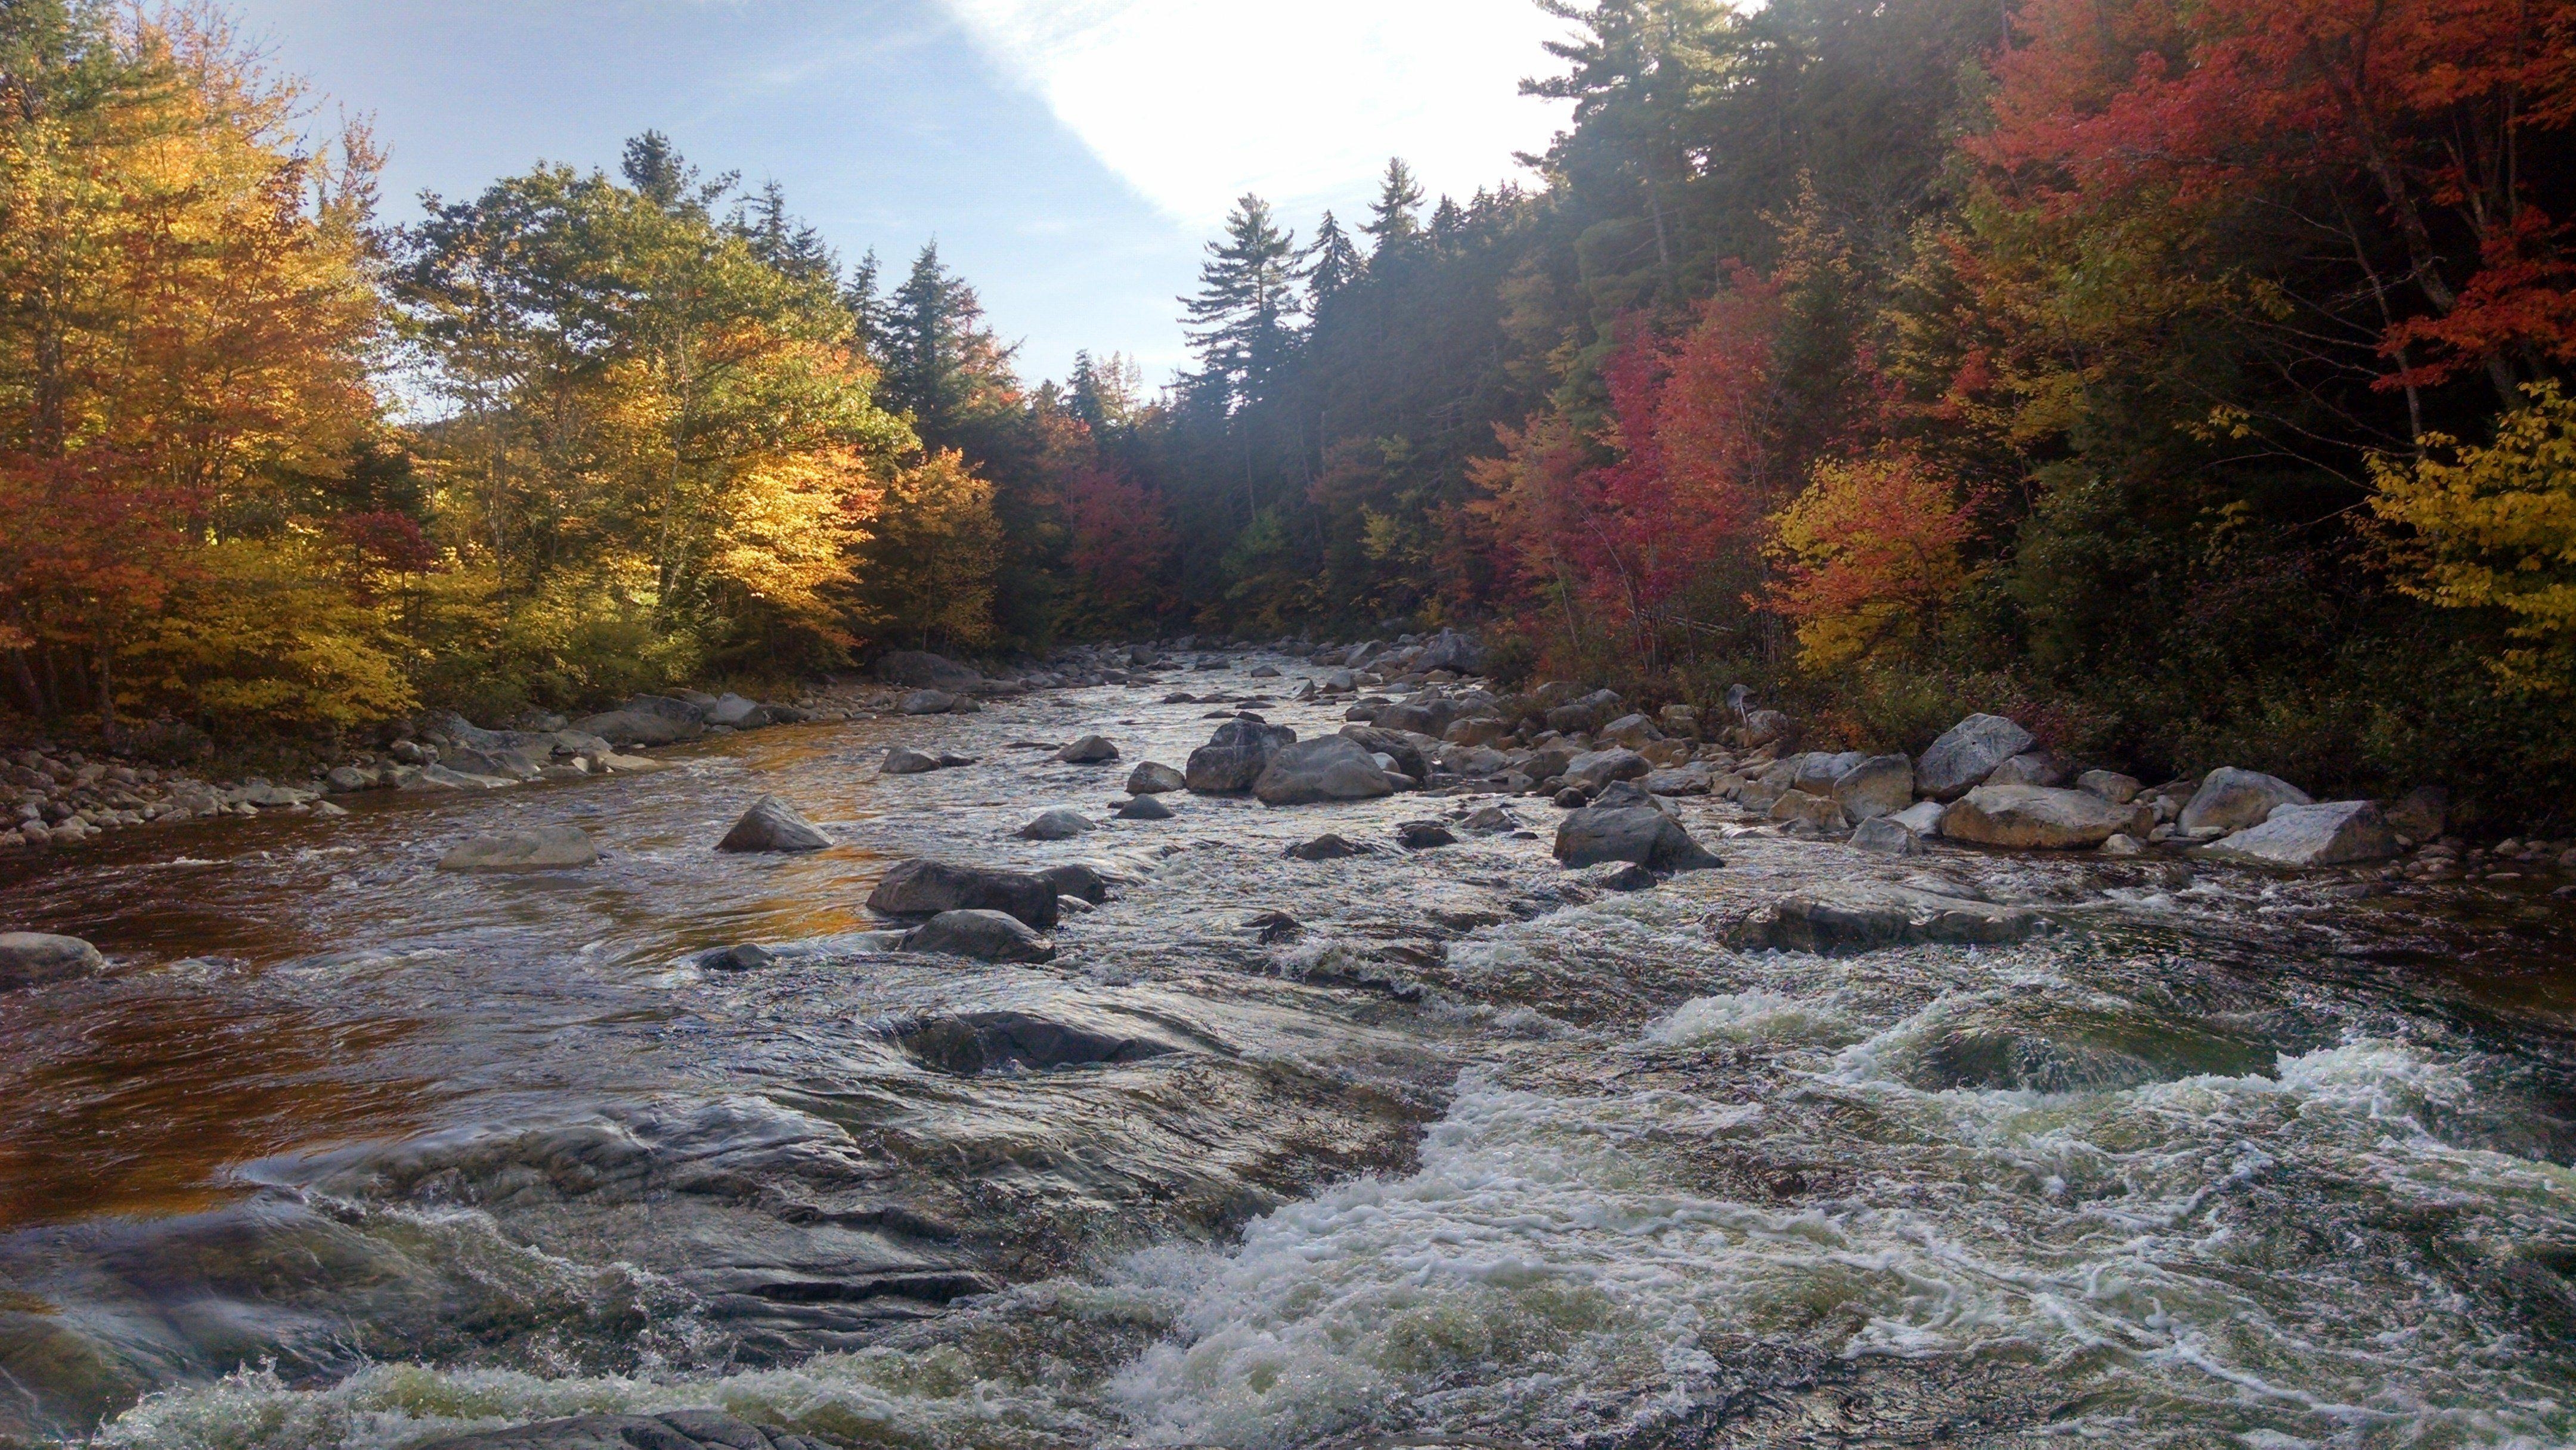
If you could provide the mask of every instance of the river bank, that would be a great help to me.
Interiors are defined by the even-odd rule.
[[[2546,880],[2391,880],[2396,858],[2290,872],[2220,860],[2169,837],[2137,855],[2009,849],[1920,832],[1906,856],[1865,850],[1760,794],[1793,752],[1724,739],[1608,739],[1472,745],[1474,680],[1421,681],[1464,711],[1433,733],[1387,711],[1437,708],[1390,673],[1252,650],[1100,684],[973,696],[980,710],[906,715],[911,681],[854,682],[828,719],[656,747],[662,771],[467,792],[361,791],[341,819],[266,813],[219,834],[138,832],[0,861],[14,925],[89,937],[108,969],[0,998],[0,1245],[0,1435],[143,1446],[412,1446],[582,1413],[707,1409],[836,1444],[1357,1446],[1407,1434],[1524,1447],[1928,1438],[1997,1446],[2078,1433],[2187,1445],[2219,1437],[2507,1445],[2575,1434],[2576,1363],[2545,1329],[2576,1309],[2555,1264],[2576,1246],[2576,995],[2568,914]],[[867,904],[916,857],[1011,873],[1094,872],[1102,899],[1060,898],[1044,963],[903,949],[907,924]],[[1251,715],[1310,740],[1392,745],[1314,804],[1150,787]],[[1638,809],[1669,821],[1725,864],[1635,875],[1558,858],[1568,820]],[[475,838],[565,828],[597,843],[596,865],[523,875],[439,870]],[[790,802],[827,842],[792,854],[715,849],[759,798]],[[1062,810],[1091,827],[1048,840],[1028,828]],[[1619,751],[1588,795],[1573,762]],[[889,775],[898,750],[950,765]]]

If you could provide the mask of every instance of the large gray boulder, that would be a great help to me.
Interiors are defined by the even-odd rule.
[[[1149,761],[1139,763],[1128,777],[1125,788],[1131,796],[1145,796],[1182,790],[1186,783],[1180,772],[1166,765]]]
[[[950,692],[933,689],[923,689],[908,693],[899,700],[897,706],[899,712],[907,716],[922,716],[951,713],[959,709],[960,697]]]
[[[1653,869],[1688,870],[1718,867],[1724,863],[1701,847],[1677,821],[1660,810],[1645,806],[1587,807],[1569,812],[1560,823],[1553,849],[1556,858],[1566,866],[1580,868],[1621,860]]]
[[[529,872],[587,867],[598,863],[598,852],[590,837],[577,827],[561,826],[475,836],[453,847],[439,860],[438,869],[451,872],[490,873]]]
[[[1989,845],[2025,849],[2091,849],[2127,829],[2135,822],[2136,812],[2083,791],[2022,785],[1978,786],[1946,809],[1940,822],[1943,837]]]
[[[830,1450],[825,1442],[762,1427],[715,1410],[679,1410],[650,1415],[593,1414],[471,1433],[439,1440],[419,1450]]]
[[[1829,791],[1847,818],[1858,823],[1906,809],[1914,800],[1914,774],[1911,760],[1900,753],[1866,758],[1835,776]]]
[[[1829,955],[1855,954],[1889,947],[1929,943],[1994,945],[2020,941],[2038,929],[2039,920],[2026,910],[1876,883],[1854,882],[1785,897],[1750,911],[1724,932],[1725,941],[1739,950],[1771,949]]]
[[[890,748],[880,768],[881,775],[901,776],[933,772],[942,768],[941,758],[907,747],[897,746]]]
[[[2315,867],[2381,860],[2397,855],[2395,834],[2373,802],[2343,801],[2313,804],[2285,804],[2276,808],[2265,822],[2199,848],[2192,854],[2209,859],[2247,864],[2293,867]]]
[[[1652,765],[1635,751],[1621,747],[1583,753],[1572,758],[1562,772],[1566,784],[1597,792],[1614,781],[1644,778],[1652,772]]]
[[[1920,839],[1916,832],[1899,823],[1893,815],[1880,815],[1862,821],[1854,831],[1848,843],[1856,849],[1879,854],[1902,856],[1920,855],[1922,850]]]
[[[0,932],[0,990],[8,990],[94,974],[104,968],[104,956],[88,941],[75,937],[42,933]]]
[[[878,678],[888,684],[962,692],[982,683],[980,672],[927,651],[895,651],[879,658],[875,667]]]
[[[2262,824],[2279,805],[2312,805],[2312,798],[2296,786],[2268,774],[2223,766],[2206,776],[2178,815],[2177,826],[2186,833],[2214,829],[2236,831]]]
[[[694,740],[706,733],[706,711],[702,707],[671,696],[638,695],[613,710],[574,721],[569,728],[619,746],[657,746]]]
[[[1218,727],[1207,744],[1193,751],[1184,770],[1184,786],[1192,792],[1222,794],[1250,791],[1269,763],[1272,754],[1297,740],[1293,729],[1237,718]]]
[[[1272,754],[1253,786],[1255,796],[1268,806],[1285,806],[1368,799],[1392,795],[1393,789],[1368,750],[1345,736],[1333,735],[1284,745]]]
[[[1413,740],[1396,730],[1368,725],[1354,724],[1344,726],[1339,733],[1359,744],[1363,750],[1377,754],[1385,754],[1395,761],[1397,771],[1420,781],[1428,780],[1430,764],[1422,750]]]
[[[754,803],[719,842],[718,851],[741,853],[798,853],[826,849],[833,843],[787,801],[767,794]]]
[[[956,910],[994,910],[1006,912],[1041,932],[1052,930],[1059,918],[1058,893],[1048,880],[1037,874],[961,866],[927,859],[911,859],[899,863],[889,870],[865,903],[870,910],[886,916],[921,916]]]
[[[1946,808],[1937,801],[1920,801],[1884,818],[1912,832],[1918,837],[1934,837],[1941,834],[1941,820]]]
[[[1981,783],[2005,761],[2031,748],[2036,738],[2008,718],[1975,713],[1945,732],[1926,750],[1916,766],[1916,788],[1922,795],[1941,801],[1956,800]]]
[[[904,935],[901,950],[908,952],[947,954],[994,962],[1044,963],[1055,958],[1055,944],[1019,919],[1004,912],[984,909],[963,909],[942,912]]]

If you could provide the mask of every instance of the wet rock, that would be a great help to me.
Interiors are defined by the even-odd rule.
[[[1258,941],[1265,945],[1294,942],[1304,935],[1302,924],[1286,911],[1272,910],[1258,914],[1246,921],[1245,926],[1255,931]]]
[[[1094,905],[1105,903],[1108,898],[1107,880],[1094,868],[1077,864],[1066,864],[1048,868],[1039,874],[1060,897],[1072,897]]]
[[[1217,727],[1208,743],[1191,752],[1184,773],[1184,787],[1193,792],[1209,794],[1234,794],[1251,790],[1277,751],[1297,741],[1294,730],[1237,718]]]
[[[963,909],[943,912],[903,936],[901,951],[953,955],[994,962],[1041,963],[1054,960],[1055,944],[1014,915],[990,909]]]
[[[378,782],[373,773],[354,766],[343,766],[330,770],[325,777],[326,788],[331,792],[337,794],[355,793],[376,788]]]
[[[1020,838],[1039,841],[1053,841],[1071,839],[1098,829],[1097,824],[1072,807],[1058,807],[1042,812],[1021,827],[1016,833]]]
[[[1650,794],[1638,781],[1614,781],[1592,796],[1589,801],[1590,806],[1604,808],[1645,807],[1678,817],[1676,808],[1667,799]]]
[[[1124,820],[1166,820],[1174,818],[1175,812],[1153,795],[1134,797],[1118,804],[1113,812],[1114,818]]]
[[[1581,787],[1567,786],[1554,793],[1551,803],[1557,807],[1570,810],[1585,807],[1590,803],[1590,797]]]
[[[2136,800],[2142,786],[2135,778],[2112,771],[2097,769],[2084,772],[2075,780],[2076,788],[2115,804],[2126,805]]]
[[[1473,833],[1483,835],[1503,834],[1521,829],[1522,823],[1508,808],[1497,805],[1489,805],[1473,811],[1463,821],[1464,828]]]
[[[2264,822],[2197,849],[2193,854],[2202,858],[2249,864],[2295,867],[2317,867],[2385,859],[2398,853],[2393,833],[2376,805],[2365,800],[2307,804],[2287,803],[2276,808]]]
[[[773,795],[764,795],[739,819],[717,846],[718,851],[741,853],[798,853],[826,849],[833,843],[787,801]]]
[[[2294,785],[2267,774],[2224,766],[2208,774],[2180,811],[2176,824],[2185,833],[2213,829],[2235,831],[2262,824],[2278,805],[2311,805],[2313,799]]]
[[[961,866],[933,860],[912,858],[892,867],[865,903],[871,911],[894,917],[931,915],[954,910],[995,910],[1006,912],[1040,932],[1051,930],[1059,920],[1058,894],[1051,883],[1037,874]]]
[[[1835,776],[1828,791],[1848,819],[1858,822],[1892,814],[1906,809],[1914,801],[1914,772],[1911,760],[1900,753],[1863,758]]]
[[[598,863],[598,853],[590,837],[579,828],[566,826],[475,836],[453,847],[439,860],[438,867],[441,871],[494,873],[527,872],[587,867]]]
[[[700,970],[727,972],[744,972],[762,969],[775,965],[778,959],[774,954],[755,944],[743,943],[703,953],[695,961]]]
[[[1899,856],[1919,855],[1922,851],[1920,838],[1915,831],[1900,823],[1891,815],[1882,815],[1863,820],[1851,836],[1850,843],[1854,848],[1876,854]]]
[[[1627,861],[1614,861],[1587,868],[1573,876],[1573,884],[1593,890],[1622,893],[1648,889],[1658,884],[1658,877],[1648,867]]]
[[[2024,909],[1872,883],[1850,883],[1785,897],[1748,912],[1722,934],[1729,945],[1741,950],[1771,949],[1840,956],[1911,944],[2003,944],[2024,940],[2039,928],[2039,919]]]
[[[1120,756],[1117,747],[1105,737],[1095,734],[1081,737],[1065,745],[1053,756],[1058,762],[1074,764],[1091,764],[1116,760]]]
[[[1555,857],[1568,866],[1585,867],[1612,861],[1625,861],[1656,869],[1683,870],[1711,868],[1724,864],[1701,847],[1676,820],[1660,811],[1645,807],[1584,808],[1570,812],[1559,825],[1554,844]]]
[[[2443,836],[2448,824],[2449,791],[2438,784],[2415,787],[2383,812],[2387,824],[2395,832],[2419,842],[2429,842]]]
[[[961,698],[948,692],[932,689],[923,689],[906,694],[898,701],[897,709],[905,716],[925,716],[956,712]]]
[[[1138,764],[1127,779],[1125,788],[1131,796],[1144,796],[1182,790],[1186,783],[1181,772],[1163,764],[1148,761]]]
[[[1633,750],[1620,747],[1588,752],[1574,756],[1565,766],[1562,775],[1568,785],[1582,787],[1589,791],[1597,791],[1612,781],[1643,778],[1651,772],[1651,765]]]
[[[890,749],[879,770],[882,775],[898,776],[928,773],[942,768],[942,758],[906,747],[898,746]]]
[[[1395,829],[1397,843],[1407,850],[1424,850],[1456,844],[1457,838],[1444,824],[1434,821],[1417,820],[1399,823]]]
[[[2134,822],[2135,812],[2081,791],[2021,785],[1978,786],[1946,809],[1941,818],[1942,836],[1995,846],[2028,849],[2075,849],[2096,847]]]
[[[652,1415],[587,1415],[451,1437],[423,1446],[419,1450],[829,1450],[823,1441],[767,1429],[713,1410],[684,1410]]]
[[[1093,1065],[1131,1063],[1171,1055],[1180,1049],[1153,1037],[1120,1033],[1105,1026],[1058,1020],[1023,1011],[992,1010],[921,1019],[906,1024],[894,1036],[905,1051],[930,1067],[960,1077],[1011,1069],[1044,1071]]]
[[[0,932],[0,992],[95,974],[105,966],[103,955],[88,941],[72,936],[27,932]]]
[[[1273,753],[1253,786],[1255,796],[1268,806],[1287,806],[1380,798],[1394,793],[1383,769],[1359,743],[1345,736],[1335,735],[1287,744]]]
[[[2007,718],[1974,713],[1943,734],[1926,750],[1915,768],[1916,788],[1922,795],[1941,801],[1956,800],[1981,783],[2005,761],[2028,750],[2036,742],[2029,732]]]
[[[1366,848],[1355,844],[1334,833],[1327,833],[1311,840],[1286,847],[1284,854],[1293,859],[1316,862],[1369,854]]]

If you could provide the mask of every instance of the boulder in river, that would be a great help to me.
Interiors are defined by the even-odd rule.
[[[717,846],[718,851],[741,853],[798,853],[826,849],[833,843],[789,803],[774,795],[765,795],[744,813]]]
[[[1875,883],[1855,882],[1783,897],[1745,914],[1723,933],[1728,944],[1740,950],[1771,949],[1829,955],[1852,954],[1896,946],[1931,943],[1993,945],[2023,940],[2038,929],[2039,919],[2024,909]]]
[[[1457,838],[1442,822],[1417,820],[1399,823],[1396,828],[1396,837],[1399,845],[1408,850],[1423,850],[1456,844]]]
[[[2070,772],[2066,762],[2052,751],[2024,751],[2004,761],[1988,777],[1986,783],[2001,785],[2010,784],[2058,787],[2067,785]]]
[[[1555,857],[1569,867],[1585,867],[1611,861],[1626,861],[1654,869],[1685,870],[1718,867],[1724,863],[1700,847],[1676,819],[1652,807],[1588,807],[1571,811],[1559,824],[1554,846]]]
[[[702,953],[695,963],[702,970],[740,973],[774,966],[779,958],[758,944],[743,943]]]
[[[1479,835],[1498,835],[1522,829],[1522,823],[1508,808],[1498,805],[1488,805],[1478,809],[1466,817],[1463,824],[1466,829]]]
[[[903,746],[895,746],[889,750],[880,768],[881,775],[901,776],[933,772],[943,767],[941,758]]]
[[[2141,783],[2133,777],[2120,773],[2102,769],[2084,771],[2075,781],[2076,788],[2098,796],[2114,804],[2125,805],[2135,800],[2142,789]]]
[[[1096,869],[1079,864],[1065,864],[1046,869],[1038,874],[1062,897],[1073,897],[1095,905],[1105,903],[1108,898],[1107,881]]]
[[[2235,831],[2262,824],[2278,805],[2311,805],[2312,798],[2295,786],[2269,774],[2223,766],[2204,777],[2180,812],[2176,824],[2185,833],[2209,830]]]
[[[907,1022],[894,1036],[904,1051],[935,1069],[962,1077],[997,1069],[1048,1070],[1091,1065],[1133,1063],[1178,1052],[1176,1045],[1153,1037],[1116,1031],[1101,1025],[1043,1017],[1028,1012],[1004,1009],[944,1015]]]
[[[1338,734],[1284,745],[1273,752],[1253,786],[1255,796],[1268,806],[1287,806],[1370,799],[1392,795],[1393,789],[1377,762],[1357,742]]]
[[[1942,836],[1995,846],[2028,849],[2069,849],[2098,847],[2108,838],[2129,828],[2137,812],[2082,791],[2022,785],[1978,786],[1946,809],[1941,820]]]
[[[679,1410],[650,1415],[593,1414],[471,1433],[442,1439],[420,1450],[830,1450],[824,1441],[765,1428],[715,1410]]]
[[[1339,859],[1367,854],[1369,849],[1353,843],[1335,833],[1327,833],[1311,840],[1286,847],[1284,854],[1290,858],[1312,862]]]
[[[1425,644],[1415,662],[1415,668],[1425,672],[1446,669],[1461,675],[1475,674],[1482,664],[1481,651],[1472,639],[1449,628],[1443,628],[1434,638]]]
[[[1941,820],[1946,807],[1935,801],[1919,801],[1912,805],[1885,818],[1913,832],[1919,839],[1941,835]]]
[[[1416,742],[1399,731],[1363,724],[1345,725],[1339,733],[1373,754],[1384,754],[1393,761],[1396,772],[1411,777],[1418,782],[1428,778],[1430,767],[1428,759]]]
[[[1060,763],[1089,764],[1113,761],[1119,758],[1118,747],[1104,736],[1094,734],[1083,736],[1067,744],[1056,752],[1054,759]]]
[[[1097,824],[1072,807],[1056,807],[1040,813],[1023,826],[1016,834],[1025,840],[1052,841],[1071,839],[1098,829]]]
[[[0,990],[8,990],[94,974],[104,968],[103,955],[88,941],[73,936],[27,932],[0,932]]]
[[[1182,790],[1186,783],[1180,771],[1156,762],[1140,762],[1129,775],[1125,788],[1131,796],[1145,796]]]
[[[1114,818],[1124,820],[1166,820],[1174,818],[1175,812],[1153,795],[1139,795],[1118,804],[1113,812]]]
[[[1916,832],[1901,824],[1891,815],[1880,815],[1862,821],[1852,835],[1849,843],[1856,849],[1884,855],[1909,856],[1921,854],[1922,846]]]
[[[1001,911],[982,909],[959,909],[940,913],[904,935],[901,951],[953,955],[994,962],[1043,963],[1054,959],[1054,943],[1016,917]]]
[[[705,734],[706,722],[704,709],[670,696],[639,695],[610,711],[574,721],[570,728],[585,734],[597,736],[616,746],[659,746],[694,740]]]
[[[1848,825],[1842,806],[1830,797],[1793,789],[1782,794],[1773,804],[1767,816],[1770,820],[1790,825],[1803,824],[1821,832],[1838,832]]]
[[[1276,751],[1296,741],[1295,730],[1240,718],[1226,722],[1214,731],[1208,743],[1191,752],[1184,774],[1185,788],[1193,792],[1220,794],[1240,793],[1252,789]]]
[[[1902,811],[1914,802],[1914,773],[1911,759],[1899,753],[1865,758],[1836,775],[1829,791],[1850,821],[1860,822]]]
[[[2316,867],[2387,859],[2397,853],[2394,834],[2376,805],[2366,800],[2281,805],[2262,823],[2198,848],[2193,854],[2203,858],[2248,864],[2299,867]]]
[[[586,867],[598,863],[597,849],[588,834],[576,827],[560,826],[474,836],[451,848],[437,863],[441,871],[492,873],[527,872]]]
[[[924,689],[908,693],[899,700],[897,708],[905,716],[923,716],[951,713],[958,709],[960,698],[949,692],[933,689]]]
[[[1059,920],[1058,893],[1047,879],[1035,874],[963,866],[927,859],[910,859],[897,864],[887,872],[866,903],[870,910],[889,916],[921,916],[962,909],[987,909],[1007,912],[1040,932],[1052,930]]]
[[[1985,714],[1972,714],[1944,733],[1927,749],[1915,767],[1916,789],[1925,796],[1942,801],[1955,800],[1986,780],[2003,762],[2029,749],[2036,741],[2029,732],[2007,718]]]
[[[1580,787],[1589,792],[1597,791],[1615,780],[1639,779],[1648,775],[1653,767],[1640,755],[1624,746],[1577,754],[1565,765],[1562,775],[1568,785]]]
[[[878,678],[889,684],[963,692],[983,682],[980,672],[927,651],[893,651],[879,658],[875,667]]]

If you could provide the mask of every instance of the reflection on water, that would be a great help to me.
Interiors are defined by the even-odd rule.
[[[1175,818],[1039,845],[1011,833],[1048,806],[1103,810],[1137,759],[1178,763],[1213,723],[1157,686],[1002,701],[980,716],[775,729],[676,752],[666,773],[471,796],[366,798],[352,816],[127,833],[99,851],[0,862],[11,925],[88,935],[117,961],[110,977],[0,998],[0,1441],[86,1434],[145,1447],[407,1445],[450,1431],[602,1408],[710,1405],[845,1441],[905,1445],[1355,1445],[1398,1432],[1556,1446],[2116,1437],[2144,1444],[2538,1444],[2576,1437],[2576,1095],[2565,916],[2537,897],[2372,898],[2335,882],[1950,852],[1901,865],[1760,834],[1723,843],[1732,865],[1624,898],[1569,892],[1536,838],[1297,863],[1280,848],[1324,829],[1383,845],[1398,822],[1475,804],[1417,798],[1290,811],[1183,796]],[[865,896],[888,863],[917,853],[1027,866],[1087,862],[1119,883],[1108,906],[1065,919],[1054,965],[1000,968],[870,951]],[[1924,872],[2054,913],[2064,931],[2014,950],[1907,949],[1834,962],[1723,951],[1707,926],[1793,885]],[[464,833],[578,822],[603,846],[597,870],[521,879],[440,875],[435,858]],[[789,797],[840,843],[810,857],[720,856],[710,846],[752,798]],[[898,739],[979,757],[977,767],[884,780],[875,756]],[[764,972],[701,973],[692,954],[746,940],[782,951]],[[1052,744],[1097,729],[1125,753],[1104,767],[1054,764]],[[1278,704],[1269,716],[1313,734],[1339,711]],[[1714,842],[1732,809],[1688,802],[1693,829]],[[1252,921],[1292,914],[1303,937],[1265,945]]]

